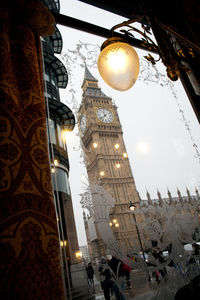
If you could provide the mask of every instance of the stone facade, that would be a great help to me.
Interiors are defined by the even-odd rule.
[[[117,220],[118,227],[113,226],[113,230],[116,240],[123,246],[126,251],[133,246],[136,234],[135,228],[130,222],[132,217],[129,212],[129,205],[131,200],[134,203],[139,203],[140,199],[137,191],[132,173],[124,142],[122,128],[116,107],[111,98],[107,97],[98,86],[97,81],[85,66],[85,75],[82,87],[83,89],[83,98],[79,110],[79,121],[83,144],[85,148],[86,162],[88,177],[90,183],[97,182],[105,188],[115,200],[115,205],[110,212],[110,225],[113,220]],[[85,216],[86,234],[91,258],[99,257],[106,254],[106,247],[97,229],[97,238],[91,241],[89,237],[89,230]],[[82,117],[86,118],[86,125],[81,126]]]

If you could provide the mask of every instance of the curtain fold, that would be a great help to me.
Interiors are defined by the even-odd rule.
[[[1,4],[0,17],[0,141],[0,277],[0,299],[46,299],[64,299],[60,260],[58,232],[51,181],[50,167],[48,151],[44,94],[43,87],[43,76],[40,43],[40,35],[50,35],[54,29],[54,21],[53,17],[41,2],[34,0],[25,1],[19,0],[17,1],[9,1]]]

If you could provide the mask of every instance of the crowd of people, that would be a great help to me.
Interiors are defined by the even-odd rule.
[[[115,295],[116,300],[125,300],[124,294],[125,288],[131,288],[130,283],[130,276],[131,268],[123,262],[117,258],[113,256],[108,256],[107,258],[103,257],[101,258],[99,268],[98,267],[100,281],[102,290],[104,291],[104,294],[105,300],[110,300],[111,295]]]
[[[98,274],[98,278],[100,282],[101,288],[103,291],[105,300],[110,300],[112,295],[114,295],[116,299],[117,300],[125,300],[124,294],[125,288],[130,289],[131,287],[131,283],[130,276],[131,268],[120,260],[113,256],[109,256],[105,257],[102,257],[99,263],[98,270],[97,268]],[[89,263],[86,268],[88,279],[88,283],[89,287],[93,287],[94,289],[94,270],[91,263]]]
[[[110,300],[111,296],[115,296],[115,300],[125,300],[125,289],[131,289],[131,277],[130,279],[131,270],[130,266],[129,266],[121,260],[113,256],[109,255],[106,257],[102,257],[99,262],[97,269],[97,278],[100,282],[101,288],[103,291],[105,300]],[[154,263],[150,263],[150,265],[146,262],[147,266],[151,266],[155,267],[156,265],[160,266],[156,271],[154,270],[152,274],[159,285],[161,278],[165,279],[167,275],[166,265],[166,261],[161,250],[156,248],[151,249],[151,254],[154,259]],[[197,276],[190,284],[184,287],[179,291],[178,291],[175,299],[179,299],[185,291],[191,292],[191,286],[193,292],[196,297],[196,291],[200,289],[195,287],[200,285],[200,276]],[[89,263],[86,268],[88,280],[88,285],[91,291],[95,293],[94,282],[94,270],[92,264],[93,263]],[[197,263],[199,266],[200,256],[200,246],[196,243],[192,245],[193,247],[193,251],[190,259],[187,264]],[[173,260],[167,266],[177,268],[177,263],[176,265]],[[150,275],[149,277],[150,281],[151,279]],[[181,272],[180,266],[179,271]],[[187,298],[182,298],[183,299]]]

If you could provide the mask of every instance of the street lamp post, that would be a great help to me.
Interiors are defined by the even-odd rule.
[[[133,215],[135,224],[138,237],[138,238],[140,245],[143,257],[145,269],[147,276],[149,283],[150,281],[150,277],[147,266],[145,260],[145,255],[141,239],[139,230],[137,224],[136,217],[134,211],[136,207],[134,203],[131,200],[130,203],[129,208],[133,213]]]
[[[134,203],[131,201],[130,202],[129,208],[133,213],[133,215],[135,224],[138,237],[138,238],[140,245],[144,261],[145,261],[145,256],[143,246],[141,240],[140,234],[137,224],[136,217],[134,211],[136,207]]]

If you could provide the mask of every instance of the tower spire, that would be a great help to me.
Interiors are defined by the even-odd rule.
[[[159,205],[162,206],[163,204],[163,199],[162,199],[160,191],[159,191],[157,187],[157,193],[159,201]]]
[[[148,205],[152,205],[153,203],[149,192],[146,188],[146,194],[148,202]]]
[[[85,80],[93,81],[98,82],[98,81],[90,72],[87,66],[86,65],[85,63],[85,71],[83,84]]]
[[[177,186],[177,192],[179,200],[180,203],[184,202],[183,201],[181,193],[179,189],[178,188]]]
[[[169,199],[169,203],[172,204],[174,203],[171,193],[167,187],[167,192]]]
[[[85,70],[83,82],[81,88],[82,86],[83,93],[83,97],[89,96],[92,97],[102,97],[107,99],[111,99],[105,95],[101,90],[98,85],[98,81],[91,73],[85,63]]]
[[[200,197],[199,192],[197,188],[195,188],[195,192],[197,196],[197,199],[200,200]]]

